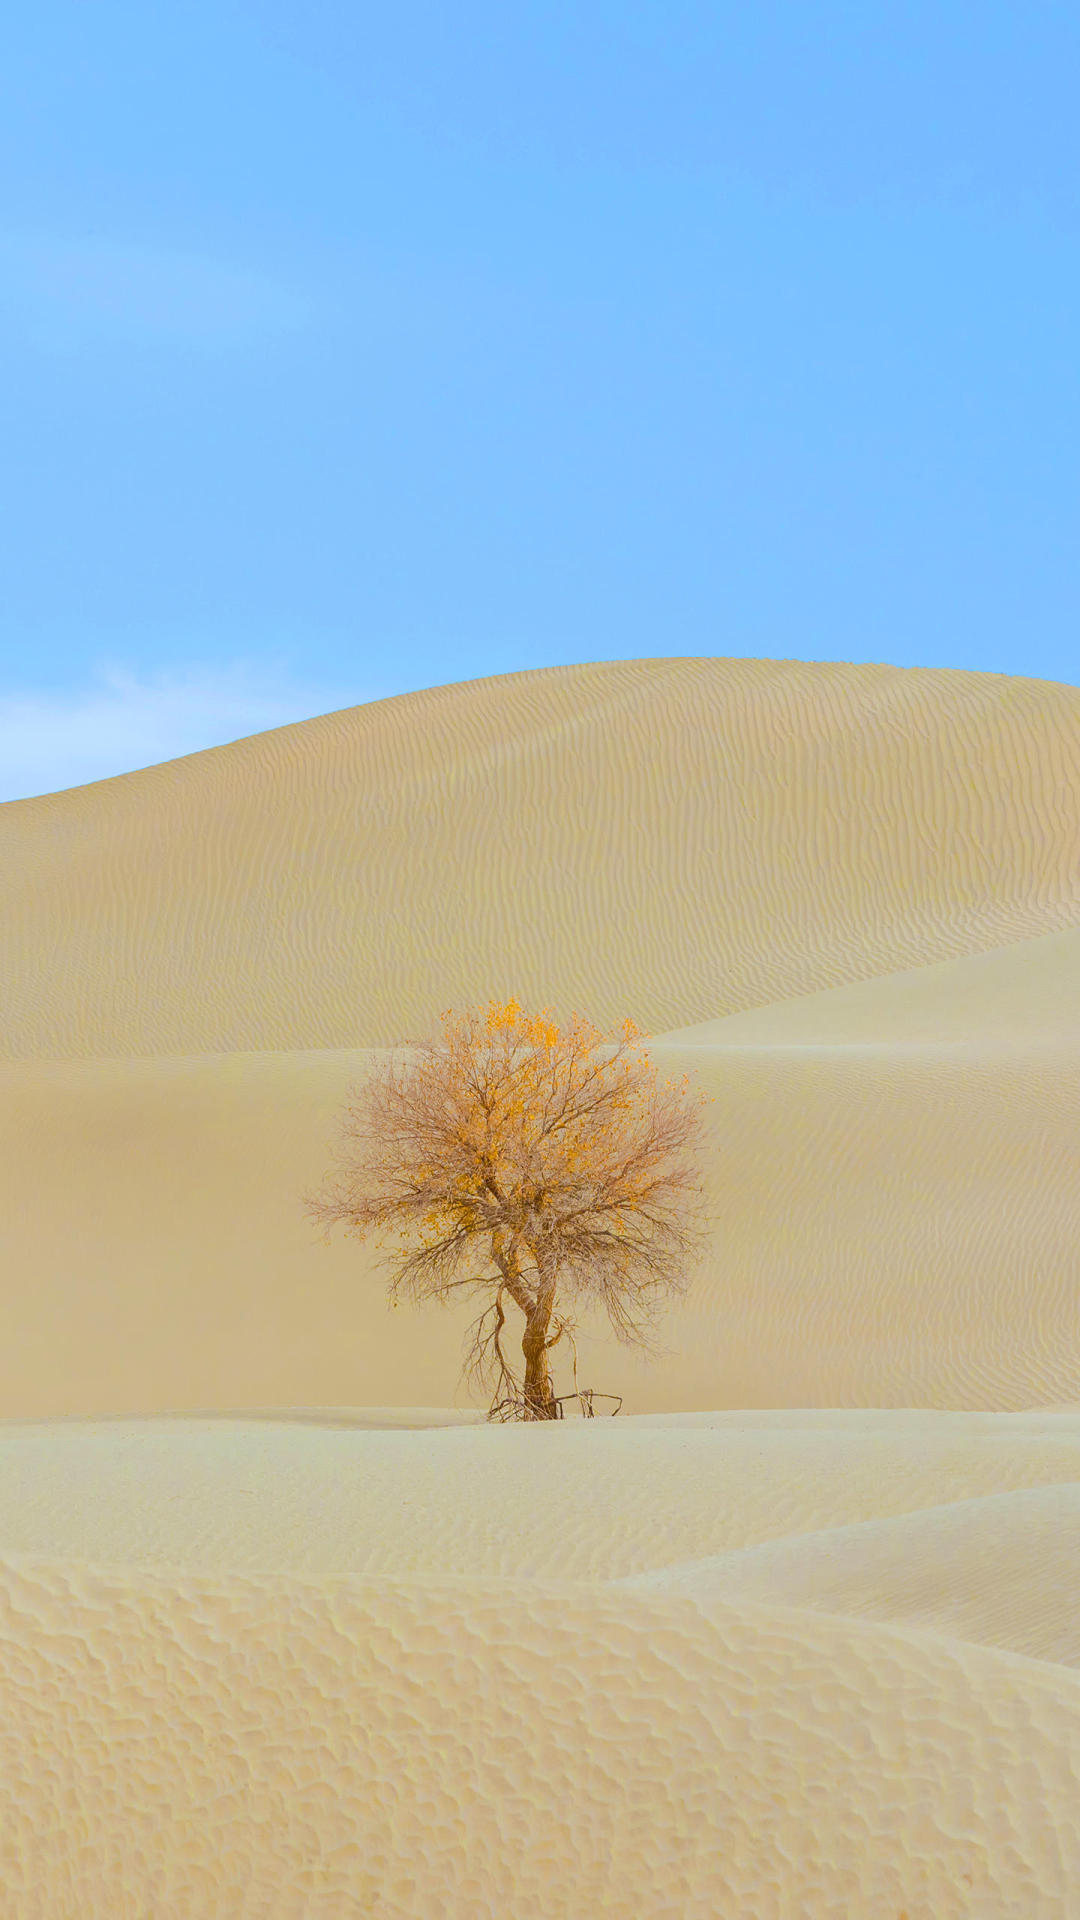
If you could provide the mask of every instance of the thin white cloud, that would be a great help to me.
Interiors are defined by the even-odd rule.
[[[39,344],[64,347],[151,342],[178,347],[229,348],[258,338],[292,332],[306,324],[312,310],[310,301],[272,279],[229,262],[180,250],[128,245],[104,240],[10,233],[0,236],[0,289],[6,322]]]
[[[231,667],[168,671],[144,679],[115,666],[102,671],[94,684],[81,689],[0,694],[0,802],[41,795],[142,768],[357,702],[362,694],[344,698],[294,680],[281,671],[239,662]]]

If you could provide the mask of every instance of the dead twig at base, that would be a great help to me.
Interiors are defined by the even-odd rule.
[[[592,1389],[582,1389],[570,1394],[553,1398],[548,1404],[558,1409],[553,1418],[560,1420],[565,1418],[561,1410],[564,1405],[577,1401],[581,1406],[583,1418],[595,1418],[594,1400],[613,1400],[617,1402],[610,1417],[615,1417],[619,1412],[623,1403],[621,1395],[600,1393]],[[509,1397],[498,1402],[489,1409],[488,1422],[506,1423],[517,1420],[524,1421],[537,1416],[530,1413],[529,1404],[524,1399]]]

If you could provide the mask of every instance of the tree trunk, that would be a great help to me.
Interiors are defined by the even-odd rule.
[[[545,1342],[546,1326],[535,1332],[533,1323],[527,1325],[522,1344],[526,1363],[524,1388],[525,1416],[526,1420],[555,1420],[558,1416],[552,1389]]]
[[[553,1420],[558,1418],[558,1409],[553,1396],[547,1353],[547,1338],[555,1297],[556,1272],[553,1264],[538,1253],[540,1280],[533,1309],[527,1318],[522,1347],[525,1363],[524,1399],[526,1420]]]

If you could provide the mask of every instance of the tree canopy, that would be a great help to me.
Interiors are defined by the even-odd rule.
[[[700,1174],[690,1151],[699,1141],[706,1095],[692,1095],[688,1078],[661,1081],[638,1028],[628,1018],[608,1036],[576,1012],[562,1028],[547,1009],[530,1015],[514,1000],[442,1017],[442,1034],[389,1057],[350,1098],[343,1119],[336,1171],[308,1208],[326,1228],[339,1223],[359,1238],[377,1232],[392,1266],[390,1297],[446,1301],[459,1291],[490,1295],[472,1330],[465,1372],[493,1390],[491,1412],[538,1420],[556,1416],[548,1353],[564,1336],[572,1343],[580,1312],[591,1303],[603,1308],[618,1339],[647,1347],[661,1303],[686,1289],[692,1258],[703,1245]],[[504,1339],[508,1304],[523,1314],[523,1373],[510,1361]]]

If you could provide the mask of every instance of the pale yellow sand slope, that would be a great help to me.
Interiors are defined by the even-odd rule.
[[[0,1009],[0,1415],[37,1417],[0,1426],[0,1914],[19,1920],[699,1920],[1077,1920],[1080,1915],[1080,1506],[1080,691],[989,676],[733,661],[647,661],[516,676],[381,703],[73,793],[0,809],[4,907]],[[709,1092],[710,1252],[647,1370],[592,1332],[582,1343],[582,1382],[627,1395],[623,1418],[541,1430],[490,1429],[450,1406],[467,1313],[389,1313],[371,1252],[314,1238],[298,1202],[324,1172],[339,1103],[381,1045],[429,1028],[441,1007],[508,993],[654,1029],[664,1070],[694,1072]],[[81,1423],[51,1416],[171,1411],[213,1416]]]
[[[446,687],[343,712],[65,794],[0,807],[0,857],[5,905],[0,1054],[13,1058],[147,1055],[380,1045],[429,1028],[441,1007],[490,993],[583,1008],[604,1025],[629,1013],[655,1031],[1079,924],[1080,689],[1004,676],[745,660],[672,659],[558,668]]]
[[[1080,1416],[869,1416],[822,1418],[412,1433],[172,1422],[12,1429],[4,1436],[1,1529],[17,1547],[0,1560],[0,1679],[7,1801],[0,1881],[6,1911],[45,1919],[140,1920],[148,1913],[334,1920],[343,1915],[470,1920],[489,1915],[777,1920],[1072,1919],[1080,1871],[1076,1797],[1080,1678],[1060,1665],[903,1621],[915,1577],[947,1593],[956,1576],[941,1500],[979,1503],[1001,1473],[1019,1501],[1067,1500],[1080,1468]],[[862,1517],[874,1498],[907,1517],[907,1564],[880,1565],[877,1618],[806,1605],[805,1572],[825,1525]],[[720,1593],[707,1557],[695,1593],[684,1560],[773,1538],[768,1592]],[[1013,1582],[1014,1625],[1022,1627],[1031,1602]],[[901,1624],[887,1617],[890,1579]]]
[[[630,1577],[627,1584],[635,1590],[686,1595],[705,1605],[714,1600],[774,1599],[824,1612],[900,1622],[1075,1668],[1080,1665],[1080,1481],[985,1495],[909,1514],[829,1528]]]
[[[1080,1050],[1080,928],[1072,928],[955,959],[889,973],[664,1034],[665,1045],[740,1047],[838,1047],[968,1049],[1000,1051],[1036,1050],[1064,1045]]]
[[[954,977],[1005,954],[954,962],[932,1041],[889,1034],[889,980],[871,983],[883,1002],[880,1044],[811,1041],[852,1017],[831,995],[736,1020],[744,1037],[728,1048],[713,1025],[708,1044],[656,1047],[656,1058],[676,1073],[689,1069],[710,1092],[709,1195],[715,1218],[709,1253],[686,1300],[661,1328],[666,1354],[645,1369],[611,1342],[582,1344],[582,1383],[625,1394],[629,1411],[717,1406],[895,1405],[1011,1409],[1080,1395],[1080,1202],[1080,1057],[1064,1004],[1080,979],[1072,933],[1028,945],[1055,959],[1059,1044],[1030,1034],[1021,966],[1012,966],[1017,991],[976,1017]],[[438,1404],[453,1396],[470,1306],[450,1313],[389,1312],[374,1253],[343,1238],[323,1246],[301,1212],[301,1193],[326,1170],[337,1108],[369,1056],[329,1052],[0,1066],[0,1243],[3,1249],[0,1409],[12,1415],[358,1402]],[[786,1040],[768,1038],[768,1019],[797,1030]],[[745,1035],[751,1019],[767,1026],[760,1045]]]
[[[681,1580],[687,1561],[701,1562],[711,1579],[714,1556],[791,1536],[824,1539],[828,1531],[1034,1490],[1061,1492],[1080,1482],[1080,1415],[874,1414],[818,1424],[734,1415],[724,1424],[614,1419],[560,1424],[537,1436],[532,1428],[461,1425],[450,1429],[402,1431],[275,1421],[168,1420],[15,1424],[0,1428],[0,1541],[11,1554],[218,1572],[287,1572],[312,1576],[621,1579],[669,1568]]]
[[[17,1415],[279,1404],[444,1401],[453,1394],[464,1316],[390,1318],[367,1251],[315,1246],[298,1198],[326,1169],[337,1106],[371,1056],[340,1041],[392,1038],[430,1024],[441,1005],[509,991],[672,1030],[661,1054],[714,1091],[709,1177],[717,1227],[693,1295],[668,1326],[669,1357],[645,1373],[609,1346],[582,1351],[592,1379],[644,1409],[717,1404],[1020,1406],[1079,1394],[1080,1187],[1074,1177],[1080,1022],[1080,692],[994,676],[720,660],[635,662],[510,676],[365,707],[72,793],[0,808],[5,887],[0,1066],[0,1414]]]

